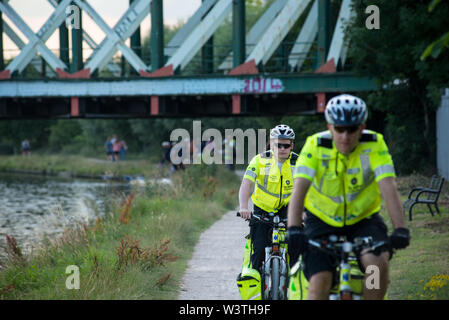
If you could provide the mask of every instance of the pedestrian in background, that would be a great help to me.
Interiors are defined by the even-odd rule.
[[[107,160],[112,160],[113,154],[113,143],[111,141],[111,137],[109,136],[106,141],[104,145],[106,152]]]
[[[112,140],[113,148],[113,157],[112,161],[118,161],[119,159],[120,145],[116,135],[114,135]]]
[[[28,139],[24,139],[21,144],[22,154],[22,155],[27,156],[29,156],[31,153],[31,148],[30,143]]]
[[[166,162],[170,163],[170,157],[171,145],[169,141],[165,141],[163,142],[162,143],[162,157],[160,161],[160,166],[161,166]]]
[[[126,152],[128,148],[126,142],[122,139],[118,142],[119,146],[119,160],[122,161],[126,160]]]

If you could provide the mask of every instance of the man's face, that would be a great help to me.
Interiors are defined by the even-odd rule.
[[[342,154],[347,156],[355,149],[359,142],[359,140],[363,130],[367,126],[364,124],[357,126],[338,126],[327,124],[328,128],[331,132],[334,143],[338,151]]]
[[[288,158],[289,157],[293,147],[293,142],[292,140],[284,139],[273,139],[271,140],[270,141],[270,146],[273,151],[274,154],[277,159],[284,160]]]

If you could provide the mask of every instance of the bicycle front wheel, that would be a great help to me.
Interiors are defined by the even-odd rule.
[[[279,259],[272,259],[271,278],[271,296],[272,300],[279,300],[279,295],[280,275],[280,268]]]

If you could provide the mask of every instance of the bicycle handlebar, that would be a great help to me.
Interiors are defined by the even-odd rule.
[[[276,224],[273,221],[275,213],[269,213],[269,217],[264,217],[260,215],[253,212],[251,212],[251,216],[257,219],[262,222],[272,225]],[[277,224],[284,224],[286,227],[287,219],[287,218],[280,218],[280,220]],[[237,217],[241,217],[240,212],[237,212],[236,215]]]
[[[309,239],[308,242],[309,248],[311,247],[319,249],[328,253],[335,254],[342,252],[348,253],[351,252],[359,252],[365,249],[369,249],[368,253],[369,252],[373,252],[382,246],[390,244],[385,241],[378,241],[374,242],[372,237],[360,237],[354,238],[353,242],[348,241],[345,237],[338,239],[338,236],[332,235],[324,239]]]

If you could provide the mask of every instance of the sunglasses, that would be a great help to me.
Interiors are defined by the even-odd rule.
[[[359,130],[360,127],[358,126],[334,126],[335,131],[339,133],[349,132],[347,133],[351,134]]]
[[[278,149],[288,149],[293,145],[291,144],[285,144],[279,143],[275,143],[275,144]]]

